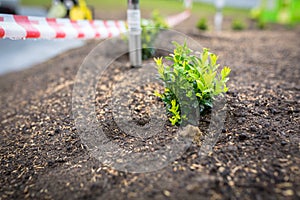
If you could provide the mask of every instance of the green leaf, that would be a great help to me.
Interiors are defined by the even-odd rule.
[[[213,92],[213,88],[211,88],[204,90],[203,93],[208,93]]]
[[[223,85],[221,81],[217,81],[219,82],[216,82],[215,87],[214,94],[213,92],[214,96],[218,95],[223,92],[224,92],[223,87]]]
[[[197,80],[196,79],[198,89],[200,89],[202,91],[206,90],[205,89],[205,87],[203,83],[201,82],[203,81]]]
[[[168,119],[170,120],[170,121],[173,126],[177,123],[177,119],[173,117],[172,117]]]
[[[205,84],[206,87],[211,87],[211,86],[216,75],[216,72],[214,72],[212,73],[204,74],[203,77]]]
[[[164,95],[161,94],[157,91],[155,91],[154,94],[156,96],[162,99],[163,99]]]
[[[174,72],[177,77],[178,75],[178,71],[175,67],[173,71]]]
[[[206,106],[212,108],[213,106],[211,101],[205,101],[204,104]]]
[[[217,65],[216,64],[218,57],[214,54],[210,54],[211,64],[211,65],[215,66],[213,65]]]
[[[204,48],[203,51],[201,58],[201,62],[202,64],[206,64],[208,60],[208,49]]]
[[[228,90],[228,89],[224,83],[224,92],[227,92]]]
[[[177,103],[175,99],[174,98],[171,102],[171,108],[169,110],[171,113],[176,114],[178,110],[179,106],[178,104],[177,106]]]
[[[224,79],[228,77],[226,76],[230,76],[229,75],[231,71],[232,70],[228,67],[224,67],[221,71],[222,80],[226,80]],[[226,82],[228,80],[227,78]]]
[[[193,80],[195,80],[199,79],[199,74],[197,73],[194,72],[196,71],[190,70],[189,69],[188,74]]]
[[[202,98],[202,94],[198,93],[196,93],[196,96],[200,98],[201,101]]]

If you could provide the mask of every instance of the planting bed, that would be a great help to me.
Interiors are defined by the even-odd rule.
[[[212,33],[202,33],[188,29],[186,33],[201,45],[208,48],[219,56],[220,65],[229,65],[232,70],[228,84],[229,91],[226,95],[227,105],[227,113],[224,127],[212,152],[203,158],[198,156],[202,136],[205,132],[209,123],[209,114],[200,118],[200,131],[194,141],[184,154],[164,168],[157,171],[146,173],[132,173],[117,171],[102,164],[88,153],[78,134],[72,113],[72,90],[78,68],[86,55],[96,46],[99,41],[91,41],[84,47],[70,51],[30,69],[2,76],[0,80],[1,107],[0,122],[0,174],[1,180],[0,199],[131,199],[202,199],[206,198],[217,199],[300,199],[300,192],[300,91],[300,42],[299,38],[300,28],[292,30],[227,32],[218,34]],[[133,69],[128,66],[127,57],[123,56],[109,66],[97,85],[96,100],[96,110],[98,119],[106,135],[123,147],[130,149],[132,145],[140,146],[135,151],[152,151],[156,149],[150,145],[156,142],[164,142],[172,137],[175,129],[166,121],[165,129],[159,134],[146,141],[136,140],[120,131],[114,121],[114,117],[106,107],[113,83],[124,81],[125,74],[132,72],[131,82],[135,78],[134,74],[142,69]],[[149,124],[149,106],[163,106],[153,94],[154,90],[163,88],[160,84],[149,84],[133,89],[127,105],[131,113],[133,123],[143,126]]]

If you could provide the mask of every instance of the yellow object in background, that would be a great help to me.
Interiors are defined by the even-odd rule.
[[[82,20],[86,19],[87,20],[91,20],[93,19],[92,14],[92,12],[88,7],[85,1],[86,0],[79,0],[79,3],[73,7],[72,7],[70,11],[69,16],[71,20]]]

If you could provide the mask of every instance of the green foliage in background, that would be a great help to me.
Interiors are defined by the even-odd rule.
[[[244,30],[246,27],[245,23],[237,19],[236,19],[232,21],[231,28],[234,30]]]
[[[212,108],[212,104],[215,97],[229,91],[225,84],[229,79],[228,77],[231,71],[230,67],[224,67],[219,74],[218,71],[219,65],[217,62],[218,57],[214,54],[209,52],[208,49],[204,48],[203,52],[195,55],[192,50],[188,48],[186,44],[181,45],[175,42],[174,41],[175,48],[174,53],[164,58],[172,64],[166,64],[163,62],[163,58],[155,58],[155,60],[160,77],[164,82],[165,86],[165,90],[162,94],[157,92],[154,94],[157,96],[165,103],[167,111],[170,116],[169,119],[172,125],[180,124],[183,119],[189,120],[190,116],[194,115],[196,109],[199,109],[199,113],[201,113],[207,109]]]
[[[199,30],[204,30],[202,31],[208,30],[207,19],[205,18],[201,18],[197,23],[197,25],[196,25]]]
[[[145,60],[151,58],[154,54],[156,49],[152,48],[154,40],[161,29],[169,28],[168,27],[168,26],[164,19],[159,13],[158,11],[153,11],[152,16],[150,20],[147,20],[143,19],[141,23],[142,32],[141,36],[142,40],[142,59]]]
[[[267,26],[266,22],[265,22],[262,20],[258,20],[256,25],[258,29],[262,30],[265,29],[266,29],[266,24]]]

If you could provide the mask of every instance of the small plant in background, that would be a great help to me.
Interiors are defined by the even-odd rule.
[[[257,21],[257,25],[256,23],[258,29],[262,30],[266,29],[266,22],[265,22],[261,20]]]
[[[156,92],[155,95],[157,96],[165,103],[167,112],[170,115],[169,120],[173,125],[180,124],[183,119],[189,120],[189,116],[185,114],[192,116],[197,108],[200,114],[207,109],[212,108],[212,104],[215,97],[229,91],[225,84],[229,79],[228,77],[231,70],[229,67],[224,67],[219,74],[218,71],[219,65],[217,62],[218,57],[214,54],[209,52],[205,47],[201,53],[192,55],[193,51],[187,47],[186,43],[182,45],[174,42],[175,48],[174,53],[164,58],[170,62],[170,65],[164,63],[162,57],[154,59],[161,79],[162,79],[165,85],[165,91],[162,93]]]
[[[158,11],[154,11],[152,14],[151,20],[147,20],[143,19],[141,23],[142,31],[142,36],[141,34],[142,40],[142,56],[143,60],[145,60],[151,58],[155,53],[155,49],[151,47],[156,37],[160,30],[161,29],[168,28],[168,26],[164,19],[159,13]]]
[[[246,27],[246,25],[244,24],[245,23],[237,19],[235,19],[234,21],[233,19],[231,26],[233,30],[244,30]]]
[[[207,19],[205,18],[201,18],[197,23],[197,25],[196,25],[199,30],[204,30],[202,31],[208,30]]]

